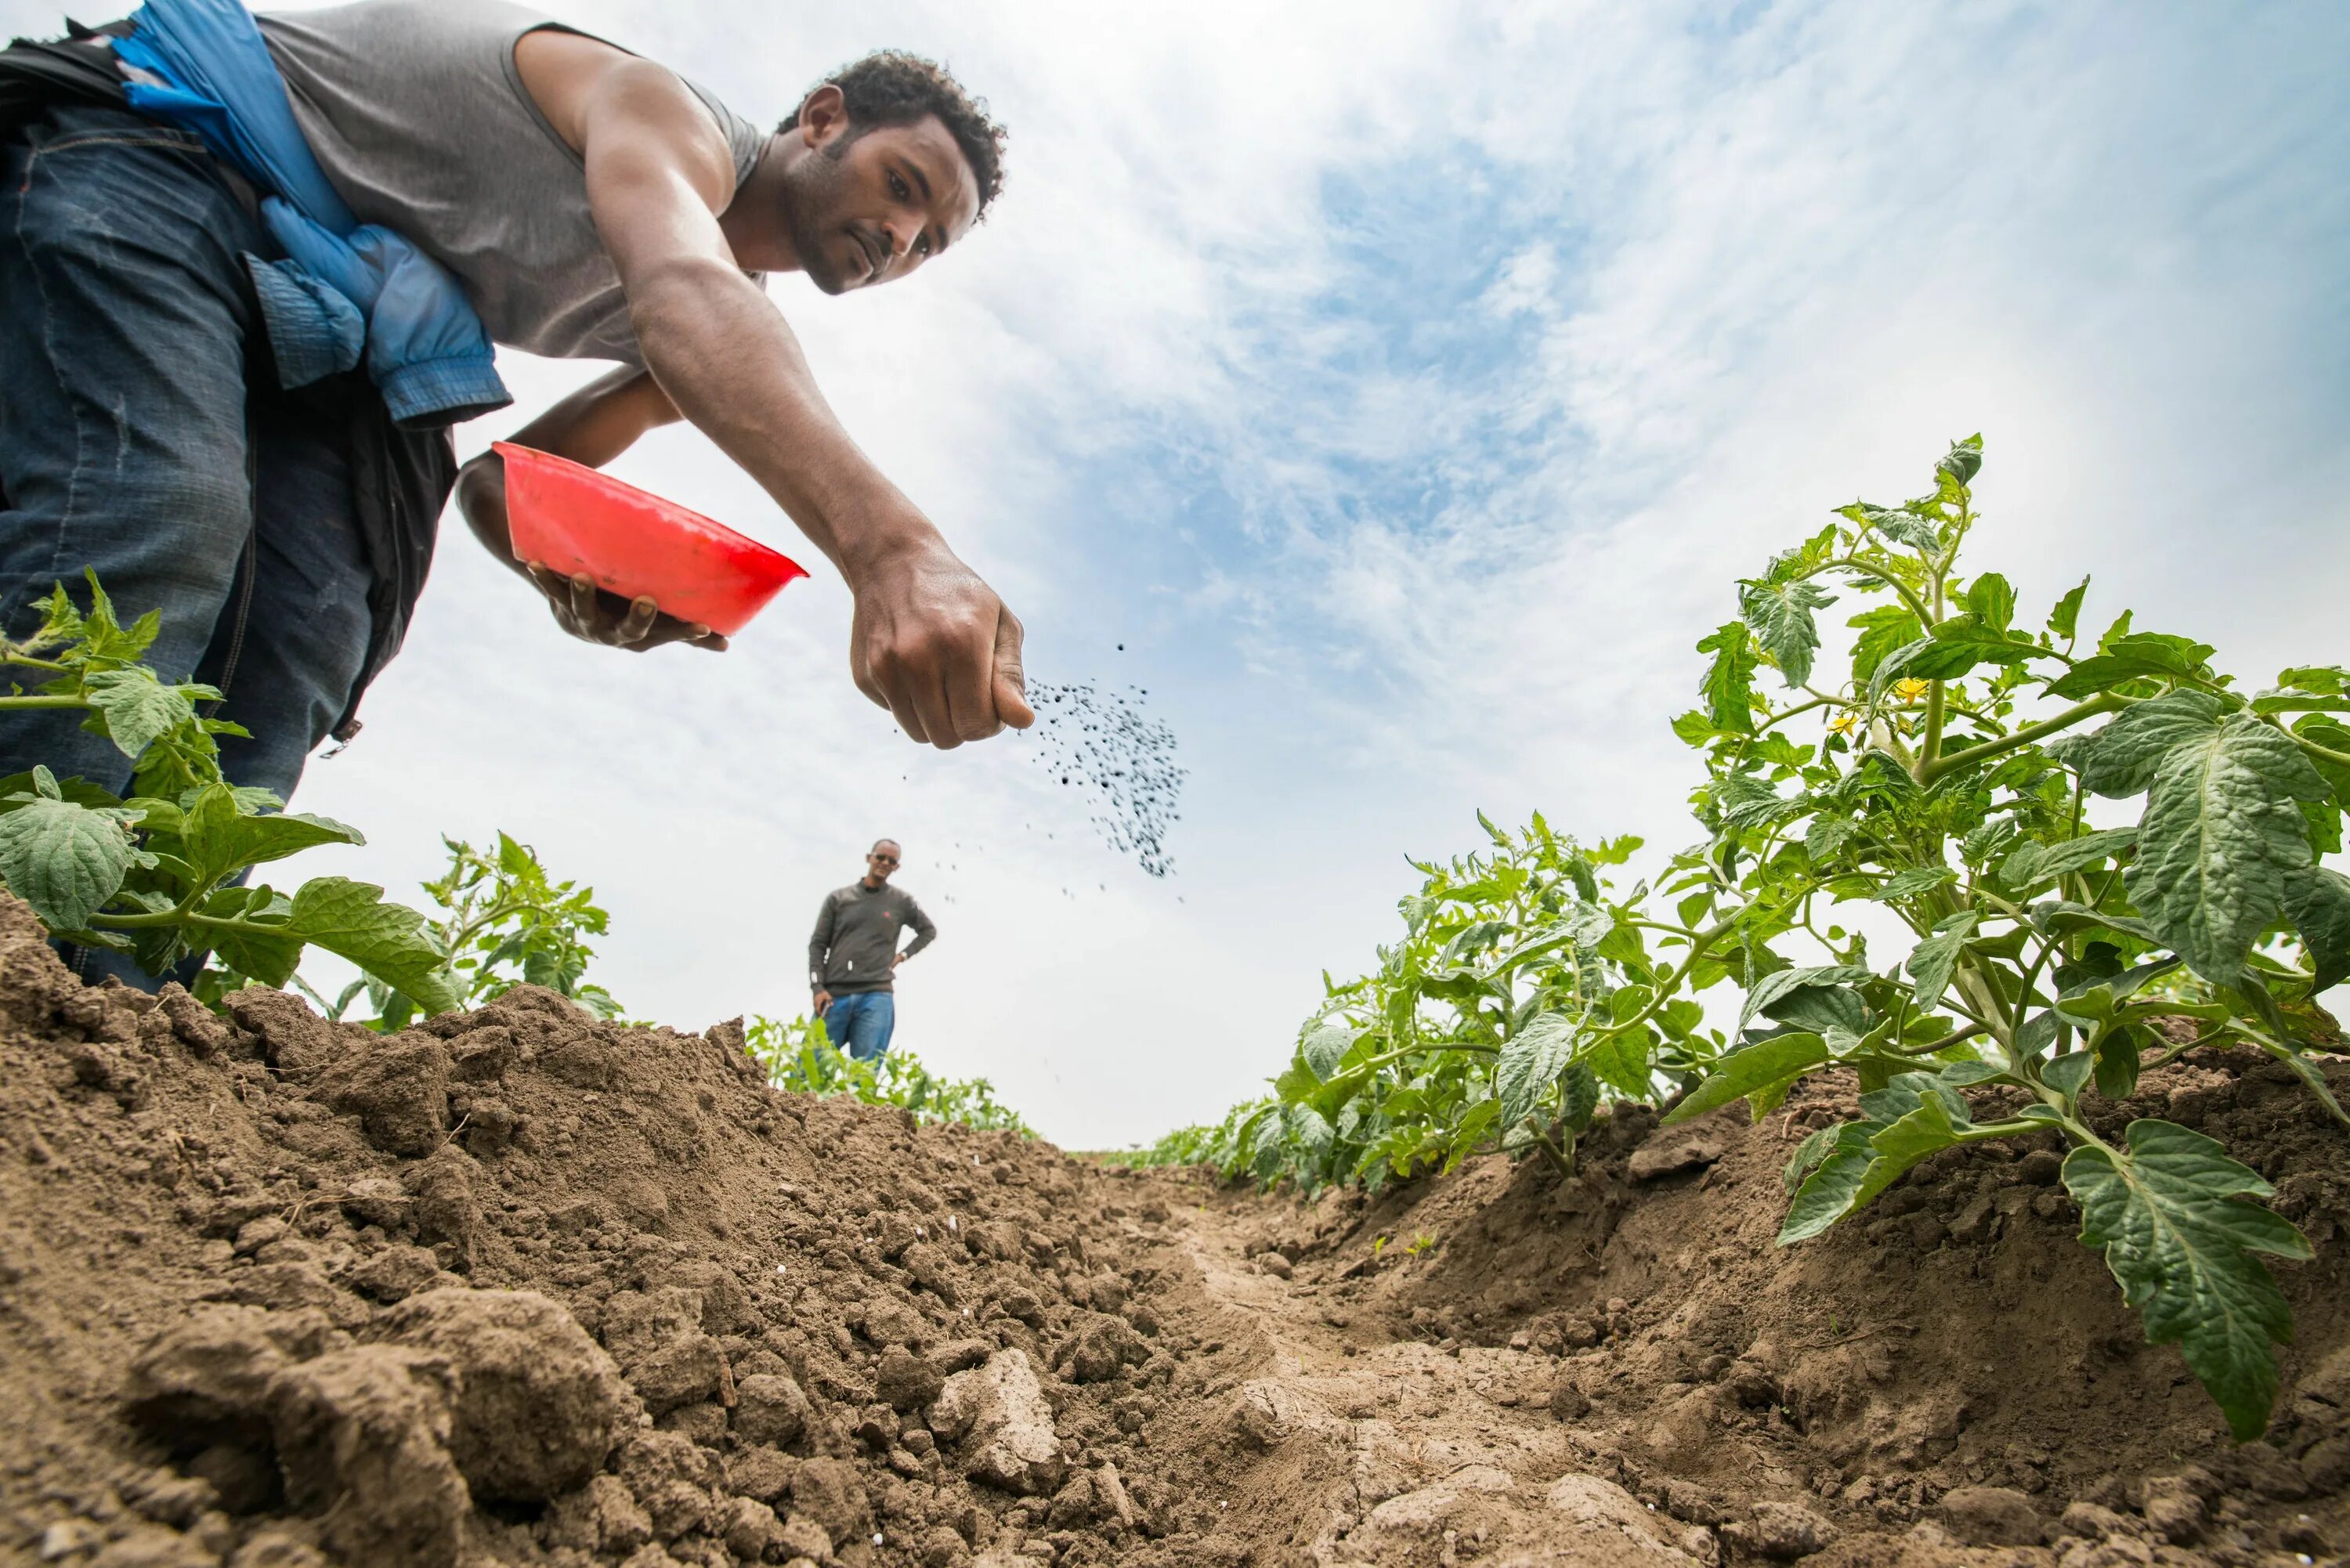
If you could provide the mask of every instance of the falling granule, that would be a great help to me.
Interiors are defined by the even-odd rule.
[[[1073,684],[1035,683],[1028,694],[1040,721],[1030,732],[1041,744],[1040,759],[1062,784],[1083,784],[1102,795],[1107,810],[1089,819],[1114,850],[1133,855],[1146,874],[1162,878],[1173,869],[1166,840],[1180,815],[1177,806],[1186,770],[1175,763],[1176,738],[1169,726],[1142,715],[1137,700],[1117,693],[1104,695],[1091,681]]]

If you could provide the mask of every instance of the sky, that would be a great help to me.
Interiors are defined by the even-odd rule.
[[[941,57],[1013,128],[1005,195],[972,240],[903,285],[836,300],[789,276],[769,288],[849,431],[1026,622],[1031,676],[1125,691],[1177,734],[1189,777],[1163,881],[1104,846],[1026,737],[937,753],[910,746],[847,678],[847,592],[770,501],[690,428],[658,432],[612,470],[781,547],[814,567],[720,657],[676,648],[639,658],[572,642],[452,518],[405,652],[369,697],[358,743],[313,765],[295,805],[360,825],[371,842],[297,864],[412,889],[441,860],[439,837],[514,833],[611,910],[596,974],[636,1016],[687,1027],[806,1007],[805,944],[818,902],[886,833],[941,935],[899,979],[899,1043],[938,1072],[981,1076],[1064,1146],[1117,1147],[1219,1113],[1280,1069],[1322,982],[1368,967],[1421,858],[1476,848],[1475,812],[1679,847],[1696,763],[1665,727],[1695,696],[1697,637],[1734,613],[1734,582],[1850,500],[1914,494],[1950,439],[1984,432],[1973,566],[2004,571],[2033,607],[2093,572],[2087,622],[2119,613],[2218,645],[2221,666],[2262,684],[2283,664],[2350,659],[2340,601],[2350,555],[2350,11],[2334,5],[957,5],[896,0],[831,8],[581,0],[558,14],[697,78],[754,120],[779,119],[827,69],[879,46]],[[469,454],[602,368],[503,355],[519,407],[458,432]],[[12,32],[49,31],[47,6],[0,0]]]

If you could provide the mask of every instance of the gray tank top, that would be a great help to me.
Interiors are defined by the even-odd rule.
[[[515,42],[530,30],[564,25],[504,0],[363,0],[336,8],[262,14],[259,25],[287,87],[296,119],[328,179],[362,221],[381,223],[408,238],[457,274],[494,341],[540,355],[642,362],[619,278],[596,231],[587,199],[583,161],[541,115],[524,87],[513,58]],[[712,115],[732,151],[738,182],[748,178],[769,138],[704,89],[687,82]]]

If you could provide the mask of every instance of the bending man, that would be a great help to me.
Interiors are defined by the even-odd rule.
[[[19,638],[39,624],[33,601],[94,566],[124,617],[160,609],[162,635],[146,655],[167,680],[202,680],[224,691],[223,763],[232,781],[290,795],[314,745],[351,730],[359,692],[400,643],[452,484],[481,543],[543,597],[566,633],[627,649],[723,639],[511,557],[497,459],[455,467],[446,426],[504,404],[492,344],[620,367],[520,429],[515,441],[592,465],[609,462],[651,427],[689,420],[754,478],[841,572],[854,596],[851,677],[912,739],[947,748],[1024,723],[1019,621],[849,438],[817,389],[790,327],[762,290],[766,273],[800,271],[828,296],[909,277],[964,241],[1000,188],[1003,131],[943,69],[905,53],[873,54],[820,81],[768,132],[664,67],[503,0],[380,0],[254,18],[234,0],[150,0],[130,25],[0,53],[0,619]],[[40,763],[120,793],[130,763],[68,714],[33,714],[0,725],[0,775]],[[29,80],[40,103],[27,119],[15,110]]]

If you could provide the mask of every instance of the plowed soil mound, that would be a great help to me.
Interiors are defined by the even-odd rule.
[[[1198,1175],[1108,1172],[1039,1144],[770,1091],[725,1024],[700,1035],[599,1024],[537,990],[387,1038],[320,1020],[283,992],[244,992],[223,1021],[184,998],[83,989],[54,961],[22,906],[0,899],[0,1558],[83,1565],[789,1564],[1635,1563],[1655,1568],[1774,1559],[2056,1565],[2309,1562],[2350,1536],[2350,1370],[2340,1237],[2350,1144],[2262,1062],[2183,1064],[2147,1089],[2262,1167],[2320,1254],[2285,1277],[2302,1327],[2270,1443],[2234,1448],[2172,1350],[2145,1347],[2040,1159],[1983,1149],[1921,1169],[1863,1226],[1791,1253],[1773,1249],[1784,1151],[1835,1086],[1751,1128],[1738,1113],[1659,1135],[1646,1112],[1621,1113],[1587,1141],[1573,1184],[1494,1159],[1380,1196],[1297,1202],[1218,1189]]]

